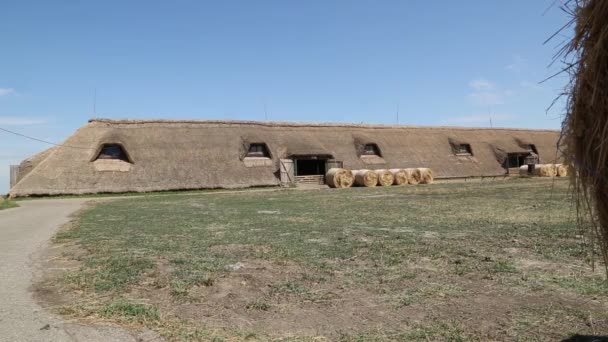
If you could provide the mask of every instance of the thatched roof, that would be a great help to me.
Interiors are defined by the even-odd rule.
[[[421,127],[378,125],[287,123],[279,122],[166,120],[120,120],[94,119],[76,132],[50,154],[20,181],[10,192],[15,196],[108,192],[151,191],[224,187],[229,188],[278,184],[279,159],[302,155],[322,155],[343,161],[346,168],[359,169],[430,167],[437,177],[491,176],[505,174],[496,154],[521,151],[521,140],[536,145],[542,162],[552,162],[556,156],[557,131],[498,128]],[[113,170],[113,166],[92,163],[102,144],[115,143],[123,146],[132,162],[129,168],[116,166],[112,172],[98,170]],[[244,163],[246,148],[250,143],[265,143],[271,153],[271,163]],[[381,152],[380,162],[370,163],[360,152],[360,144],[375,143]],[[450,140],[470,144],[473,156],[455,156]]]

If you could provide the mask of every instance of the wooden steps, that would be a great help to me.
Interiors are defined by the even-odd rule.
[[[323,175],[311,175],[307,176],[296,176],[295,179],[295,183],[300,184],[309,184],[324,185],[325,183],[325,176]]]

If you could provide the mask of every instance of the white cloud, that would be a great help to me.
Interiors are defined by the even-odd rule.
[[[16,91],[14,89],[10,88],[0,88],[0,97],[4,96],[13,95],[11,94],[16,94]]]
[[[521,56],[517,54],[513,56],[513,62],[504,67],[508,70],[515,72],[520,72],[525,68],[527,64],[527,60]]]
[[[21,126],[32,125],[43,124],[48,122],[48,120],[44,118],[26,117],[16,117],[4,116],[0,116],[0,125],[11,126]]]
[[[492,113],[490,114],[478,114],[468,115],[450,118],[444,120],[445,123],[456,124],[478,124],[480,123],[488,125],[490,124],[490,117],[493,123],[497,122],[508,121],[512,120],[516,118],[514,115],[506,113]]]
[[[513,92],[509,90],[502,90],[498,88],[495,84],[482,78],[480,79],[476,79],[469,82],[469,86],[473,91],[467,95],[469,99],[475,106],[484,106],[484,107],[503,104],[505,102],[505,98],[512,96]]]

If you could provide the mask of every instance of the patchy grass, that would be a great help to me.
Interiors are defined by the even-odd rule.
[[[594,272],[585,262],[589,252],[577,236],[574,212],[564,180],[518,179],[499,182],[459,183],[366,189],[362,188],[320,191],[254,192],[152,196],[100,203],[83,213],[76,224],[55,236],[55,244],[77,245],[85,252],[63,257],[78,261],[80,266],[59,279],[60,291],[68,304],[61,305],[61,313],[75,317],[94,317],[149,326],[171,340],[259,340],[310,341],[324,339],[348,341],[507,340],[557,340],[574,333],[593,334],[608,330],[606,312],[608,288],[599,270]]]
[[[8,200],[0,198],[0,210],[12,208],[18,207],[18,205],[15,201],[11,200]]]
[[[124,299],[120,299],[102,307],[99,312],[100,316],[107,318],[117,318],[129,321],[147,322],[152,321],[158,321],[160,318],[159,312],[157,308],[149,305],[140,304],[136,303],[132,303]]]

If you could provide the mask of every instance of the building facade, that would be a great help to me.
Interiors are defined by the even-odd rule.
[[[238,121],[136,120],[92,119],[61,144],[21,162],[16,182],[10,193],[13,197],[43,195],[136,192],[214,188],[232,188],[280,185],[282,169],[291,167],[295,177],[323,175],[329,167],[339,165],[351,169],[371,169],[425,167],[431,168],[436,178],[500,176],[526,163],[552,163],[560,160],[557,147],[560,132],[553,130],[494,128],[426,127],[342,124],[320,124]]]

